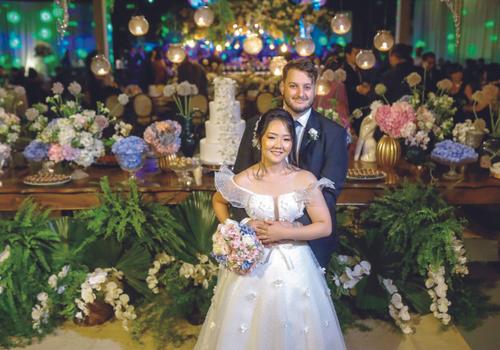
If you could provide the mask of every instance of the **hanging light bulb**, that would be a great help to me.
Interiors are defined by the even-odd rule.
[[[92,58],[90,67],[92,72],[96,75],[99,76],[103,76],[109,73],[111,69],[111,65],[107,58],[102,54],[98,54]]]
[[[375,48],[381,51],[385,52],[390,50],[394,44],[394,39],[392,35],[389,31],[385,30],[379,30],[375,36],[373,41]]]
[[[332,19],[330,25],[331,23],[331,28],[334,33],[341,35],[345,34],[350,31],[351,27],[351,20],[349,14],[345,12],[339,12],[335,14],[335,15]]]
[[[135,36],[141,36],[147,34],[147,33],[149,29],[149,24],[145,17],[143,16],[132,16],[128,24],[129,31]]]
[[[280,50],[282,53],[286,53],[288,51],[288,47],[287,47],[286,43],[284,43],[280,46]]]
[[[316,94],[319,96],[323,96],[327,95],[330,91],[331,86],[331,82],[323,78],[321,78],[317,80],[316,85]]]
[[[371,68],[375,65],[376,61],[375,55],[373,54],[372,50],[362,49],[356,56],[355,61],[359,68],[366,70]]]
[[[300,37],[296,38],[296,50],[299,56],[309,56],[314,53],[315,47],[313,40],[309,37],[303,38],[298,38]]]
[[[247,36],[243,42],[243,50],[247,53],[252,55],[256,55],[261,51],[263,47],[263,43],[261,38],[256,34],[252,33],[248,35]]]
[[[269,68],[272,74],[276,76],[281,76],[282,74],[283,69],[287,62],[285,58],[282,56],[276,56],[271,59],[270,65],[269,63]]]
[[[186,55],[184,50],[182,46],[179,44],[170,44],[169,48],[167,52],[167,57],[171,62],[176,63],[181,63],[184,59]]]
[[[204,6],[197,9],[194,14],[194,20],[197,26],[202,27],[208,27],[213,23],[214,19],[214,14],[212,10],[208,7]]]

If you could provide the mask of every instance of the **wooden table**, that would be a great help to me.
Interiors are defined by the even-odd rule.
[[[115,186],[126,179],[127,175],[118,168],[95,168],[88,169],[89,178],[57,186],[36,187],[23,184],[22,180],[28,173],[27,169],[9,171],[2,176],[3,185],[0,189],[0,211],[16,211],[22,201],[29,196],[33,197],[37,202],[54,210],[76,210],[94,207],[98,205],[99,180],[104,176],[108,176],[111,185]],[[474,165],[465,171],[465,178],[458,182],[449,182],[439,181],[438,186],[448,203],[457,205],[470,204],[482,205],[487,204],[500,204],[500,181],[488,176],[488,172]],[[338,200],[338,205],[365,205],[381,194],[386,188],[400,184],[404,177],[415,180],[415,167],[404,163],[396,170],[386,170],[387,176],[384,180],[372,181],[347,181]],[[139,185],[139,189],[147,200],[152,200],[166,204],[176,204],[183,201],[191,191],[214,191],[212,174],[205,174],[202,185],[189,188],[182,188],[174,173],[162,173],[145,177],[145,183]],[[424,174],[423,179],[429,179]],[[358,165],[352,162],[351,166]]]

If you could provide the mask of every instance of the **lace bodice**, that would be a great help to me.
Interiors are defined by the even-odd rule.
[[[215,186],[218,192],[233,206],[239,208],[244,208],[249,218],[260,220],[280,221],[293,222],[300,218],[304,213],[305,206],[310,197],[312,190],[320,187],[335,188],[333,183],[330,179],[323,178],[310,185],[309,187],[282,194],[275,196],[253,192],[238,185],[234,180],[234,173],[226,167],[222,167],[219,172],[215,172]]]

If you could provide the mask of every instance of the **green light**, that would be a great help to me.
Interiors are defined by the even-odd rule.
[[[52,15],[47,11],[42,11],[40,14],[40,20],[45,23],[51,22],[52,20]]]
[[[344,47],[348,44],[347,43],[344,37],[338,37],[336,43],[343,47]]]
[[[41,30],[40,28],[39,34],[40,38],[45,39],[50,39],[52,36],[52,32],[51,30],[46,28],[42,28]]]
[[[165,21],[167,17],[164,15],[161,16],[161,21]]]
[[[12,37],[9,42],[9,46],[13,49],[16,49],[21,47],[21,41],[16,37]]]
[[[148,0],[149,3],[153,3],[155,1],[153,0]]]
[[[467,52],[468,56],[473,57],[475,57],[477,53],[477,49],[476,45],[471,43],[467,47]]]
[[[0,65],[5,66],[8,60],[8,56],[6,55],[0,55]]]
[[[75,9],[76,7],[77,6],[73,3],[68,1],[69,3],[69,8],[71,9]]]
[[[21,59],[18,57],[14,58],[14,59],[12,63],[14,67],[20,67],[21,65]]]
[[[57,59],[55,55],[53,54],[48,56],[47,55],[44,59],[44,62],[48,64],[50,64],[56,62]]]
[[[87,57],[87,53],[86,50],[82,49],[77,49],[77,56],[82,59],[85,59]]]
[[[323,46],[326,46],[328,43],[328,38],[325,36],[321,36],[319,39],[319,44]]]
[[[69,27],[76,27],[78,26],[78,22],[76,21],[69,21],[68,24]]]
[[[112,25],[108,23],[107,26],[107,28],[110,32],[113,28]]]
[[[465,16],[468,14],[467,8],[466,10],[465,7],[462,11],[462,15]]]
[[[494,42],[498,41],[498,35],[494,34],[493,33],[490,37],[490,41]]]
[[[447,51],[448,53],[453,55],[454,53],[455,55],[456,49],[455,44],[451,43],[450,42],[447,46]]]
[[[417,40],[415,44],[416,49],[417,48],[420,47],[424,48],[426,47],[426,43],[422,40]]]
[[[16,11],[9,11],[7,14],[7,20],[9,23],[16,24],[20,22],[21,18],[20,14]]]
[[[52,11],[52,13],[54,17],[59,18],[63,16],[63,12],[62,8],[58,7],[54,7]]]
[[[126,5],[126,9],[134,9],[136,8],[135,4],[131,3],[130,3]]]
[[[447,40],[449,41],[453,41],[455,38],[454,34],[451,34],[451,33],[447,35]]]
[[[489,29],[493,28],[495,24],[496,23],[492,20],[489,20],[485,22],[485,27]]]

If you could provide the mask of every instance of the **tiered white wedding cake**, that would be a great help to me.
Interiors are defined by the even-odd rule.
[[[221,77],[214,78],[214,101],[209,102],[209,120],[205,122],[206,137],[200,141],[200,155],[201,161],[205,164],[217,165],[226,164],[234,164],[239,146],[245,127],[245,121],[241,120],[240,102],[235,100],[236,82],[232,79]]]

